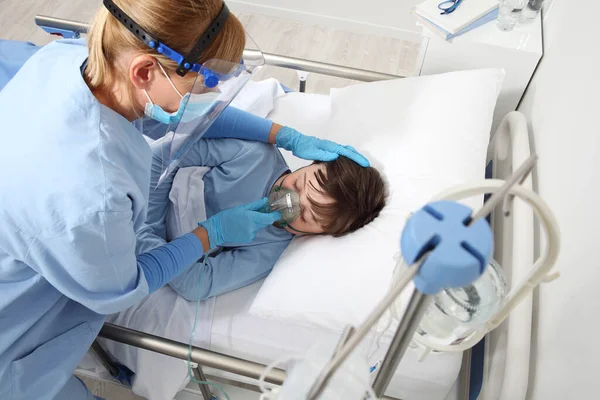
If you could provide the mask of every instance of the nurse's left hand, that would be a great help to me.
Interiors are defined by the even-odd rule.
[[[199,223],[207,232],[209,240],[209,247],[213,249],[226,243],[250,243],[255,237],[257,232],[271,225],[282,218],[280,212],[268,212],[264,209],[269,205],[267,197],[253,203],[223,210],[204,221]]]
[[[343,146],[331,141],[304,135],[292,128],[288,127],[282,127],[277,133],[275,139],[277,146],[292,152],[297,157],[309,160],[328,161],[336,160],[339,156],[343,156],[352,160],[363,167],[370,167],[368,159],[363,156],[350,146]]]

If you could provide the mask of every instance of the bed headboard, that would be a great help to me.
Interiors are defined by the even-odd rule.
[[[487,336],[485,344],[485,358],[482,389],[479,399],[484,400],[498,399],[503,400],[525,400],[529,377],[529,362],[531,351],[532,296],[528,296],[511,314],[509,318]],[[496,236],[494,257],[502,266],[506,274],[507,282],[511,286],[521,281],[526,275],[534,261],[534,217],[532,209],[519,199],[514,197],[510,216],[504,216],[502,208],[498,207],[492,215],[492,226]],[[492,164],[494,179],[505,179],[511,175],[514,167],[522,164],[531,154],[531,140],[524,115],[518,112],[510,112],[504,119],[491,139],[487,158]],[[522,185],[528,189],[532,189],[532,173]]]

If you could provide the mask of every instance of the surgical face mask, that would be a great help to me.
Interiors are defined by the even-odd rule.
[[[279,211],[282,217],[277,223],[282,227],[287,227],[296,232],[308,234],[311,233],[298,230],[291,226],[290,224],[298,218],[302,212],[302,208],[300,200],[300,195],[295,191],[282,186],[287,177],[281,181],[280,185],[274,187],[268,197],[269,204],[264,212],[272,212]]]
[[[166,112],[163,108],[158,105],[153,103],[147,91],[144,92],[148,100],[144,110],[145,115],[155,120],[164,124],[176,124],[181,121],[185,123],[208,114],[217,104],[219,93],[211,92],[200,94],[192,94],[188,93],[184,95],[180,93],[159,62],[159,67],[177,94],[181,97],[179,106],[177,111],[170,113]]]
[[[181,116],[181,121],[185,123],[195,119],[203,117],[220,108],[224,105],[224,102],[219,100],[220,93],[214,92],[208,92],[200,94],[188,94],[189,98],[185,107],[185,111]]]

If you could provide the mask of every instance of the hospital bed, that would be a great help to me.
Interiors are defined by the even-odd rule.
[[[424,361],[429,378],[396,375],[387,393],[393,395],[395,385],[410,386],[414,389],[405,399],[483,399],[524,399],[527,391],[531,336],[532,302],[530,298],[519,306],[507,321],[491,333],[476,347],[459,355],[435,355]],[[256,381],[266,365],[283,354],[304,351],[313,340],[323,336],[339,337],[339,333],[292,327],[276,322],[262,319],[248,313],[248,307],[261,283],[257,283],[218,297],[215,301],[209,348],[194,347],[191,355],[196,379],[203,381],[205,377],[225,384],[232,398],[251,398],[248,391],[256,390]],[[504,219],[498,212],[492,216],[492,224],[495,234],[495,260],[502,264],[510,285],[526,273],[513,265],[525,268],[534,261],[534,221],[532,213],[522,204],[515,202],[511,216]],[[524,117],[518,113],[510,113],[492,137],[487,150],[487,176],[502,179],[511,175],[514,165],[519,165],[530,156],[530,137]],[[182,360],[188,360],[187,330],[177,338],[165,338],[107,323],[100,334],[104,348],[109,349],[119,343]],[[269,54],[265,54],[266,64],[303,71],[368,82],[395,79],[400,77],[375,72]],[[275,111],[282,115],[299,114],[328,117],[329,96],[293,93],[275,100]],[[36,18],[36,23],[52,33],[74,38],[87,31],[87,25],[76,22],[41,16]],[[206,387],[190,384],[175,398],[207,398]],[[284,370],[276,368],[266,375],[266,381],[278,385],[286,378]],[[80,368],[78,374],[103,379],[110,379],[110,375],[95,368],[88,369]],[[423,369],[416,360],[412,365],[402,371]],[[531,178],[524,185],[531,187]],[[106,369],[115,367],[107,364]]]

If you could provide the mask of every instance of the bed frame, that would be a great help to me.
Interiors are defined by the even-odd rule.
[[[524,400],[527,391],[530,354],[532,311],[532,300],[530,295],[511,315],[502,325],[486,336],[485,340],[473,349],[464,352],[456,396],[460,400],[478,399],[483,400]],[[510,217],[504,217],[501,210],[496,209],[490,218],[495,237],[495,250],[494,257],[503,267],[509,284],[518,282],[534,260],[534,225],[533,212],[524,204],[516,200]],[[527,122],[521,113],[511,112],[505,118],[491,139],[488,149],[488,178],[505,179],[530,156],[533,140],[528,133]],[[300,91],[304,92],[307,74],[314,73],[366,82],[403,78],[404,77],[377,72],[265,53],[265,64],[299,71]],[[184,360],[188,360],[188,344],[106,323],[100,332],[100,337]],[[200,381],[207,380],[202,367],[212,368],[247,378],[258,379],[265,369],[264,365],[193,346],[191,354],[195,378]],[[45,16],[36,16],[35,23],[49,33],[67,38],[77,38],[88,31],[88,24]],[[117,377],[120,371],[96,341],[91,348],[112,376]],[[281,386],[285,378],[285,370],[274,368],[266,376],[266,382]],[[247,389],[258,391],[258,387],[234,380],[211,377],[211,379]],[[200,393],[205,400],[214,398],[206,385],[199,385]],[[533,177],[525,181],[524,186],[531,190]],[[472,362],[478,364],[478,368],[472,368]],[[476,360],[473,353],[479,353]],[[519,266],[522,270],[513,267]]]

